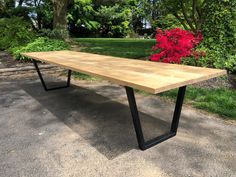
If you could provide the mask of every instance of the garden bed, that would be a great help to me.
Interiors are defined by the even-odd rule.
[[[19,69],[19,67],[32,66],[32,63],[31,62],[27,62],[19,61],[15,60],[9,53],[4,51],[0,51],[0,69],[3,68],[14,68],[18,67]]]

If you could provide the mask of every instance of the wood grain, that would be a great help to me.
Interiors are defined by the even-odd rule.
[[[183,86],[195,83],[226,74],[226,71],[217,69],[204,68],[181,65],[161,63],[157,62],[145,61],[115,57],[92,54],[80,52],[68,51],[54,51],[52,52],[43,52],[23,53],[24,56],[37,60],[43,61],[43,62],[55,64],[66,69],[69,69],[93,76],[99,77],[104,79],[115,83],[120,85],[127,86],[145,91],[154,94],[158,93]]]

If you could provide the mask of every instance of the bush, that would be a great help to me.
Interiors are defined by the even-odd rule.
[[[10,48],[17,47],[24,45],[31,41],[35,38],[35,35],[31,27],[30,23],[26,22],[26,21],[19,17],[13,17],[11,18],[1,18],[0,21],[0,32],[1,30],[0,37],[0,50],[5,50]]]
[[[68,44],[62,40],[50,39],[46,37],[39,37],[32,42],[27,44],[26,46],[14,48],[11,51],[11,52],[16,59],[21,60],[25,60],[29,59],[21,55],[21,53],[28,52],[34,52],[47,51],[51,51],[64,50],[69,49],[69,44]]]
[[[233,55],[229,57],[228,61],[226,61],[225,66],[226,69],[231,73],[236,74],[236,55]]]
[[[210,66],[217,68],[225,68],[225,62],[230,59],[232,55],[235,55],[236,43],[236,1],[234,0],[208,0],[205,4],[203,11],[204,11],[204,21],[202,27],[202,31],[204,39],[201,45],[208,49],[206,57],[207,62],[209,62]]]
[[[102,24],[100,28],[101,34],[104,37],[113,37],[117,38],[119,37],[123,37],[127,36],[130,31],[129,22],[130,17],[131,19],[131,13],[130,9],[123,9],[117,4],[113,6],[101,6],[98,10],[97,14],[96,15],[98,19],[98,21]]]
[[[153,61],[159,61],[167,63],[180,63],[183,58],[189,57],[193,57],[196,61],[201,57],[205,55],[205,53],[200,51],[196,51],[195,48],[201,41],[203,36],[199,33],[197,34],[193,34],[192,32],[178,28],[175,29],[167,30],[163,31],[159,29],[157,29],[156,40],[156,45],[152,48],[156,53],[150,56],[152,62]]]
[[[68,38],[68,32],[64,30],[56,29],[53,30],[49,29],[42,29],[39,31],[39,35],[43,37],[48,37],[52,39],[59,39],[63,40]]]

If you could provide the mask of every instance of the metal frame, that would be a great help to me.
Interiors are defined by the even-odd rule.
[[[175,136],[177,133],[178,126],[182,108],[184,98],[186,89],[186,86],[180,87],[179,89],[174,113],[170,131],[167,133],[147,141],[145,141],[141,124],[137,107],[135,97],[133,88],[129,87],[126,86],[125,88],[132,116],[137,139],[139,147],[141,150],[145,150],[151,147],[168,139]]]
[[[50,88],[47,87],[41,73],[36,60],[32,59],[34,60],[32,60],[37,72],[43,87],[45,91],[48,91],[60,89],[70,87],[71,74],[71,70],[68,70],[67,81],[66,85],[64,86],[62,86]]]

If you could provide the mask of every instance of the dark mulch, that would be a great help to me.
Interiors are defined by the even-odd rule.
[[[27,62],[19,61],[15,60],[10,54],[4,51],[0,51],[0,69],[3,68],[12,68],[19,67],[32,66],[32,63],[31,62]]]
[[[213,88],[220,88],[224,87],[233,89],[232,88],[234,87],[229,83],[227,76],[222,76],[224,77],[221,77],[210,79],[206,81],[201,82],[196,84],[192,84],[196,87],[203,88],[215,89]]]

